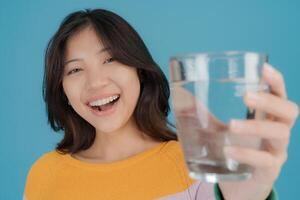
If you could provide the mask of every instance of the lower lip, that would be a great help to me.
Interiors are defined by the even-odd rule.
[[[94,114],[100,117],[106,116],[110,115],[114,113],[118,104],[120,100],[120,98],[116,103],[112,104],[114,105],[108,109],[104,111],[99,111],[94,109],[89,106],[89,107],[93,114]]]

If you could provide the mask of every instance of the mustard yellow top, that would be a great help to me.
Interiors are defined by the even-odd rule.
[[[164,142],[150,149],[128,158],[124,160],[117,161],[110,163],[91,163],[79,160],[73,157],[69,154],[62,155],[55,151],[48,152],[39,158],[32,166],[28,173],[24,193],[24,199],[29,200],[120,200],[124,199],[135,200],[160,199],[187,199],[192,198],[200,192],[202,197],[206,197],[206,199],[213,199],[214,195],[212,187],[203,185],[199,191],[200,183],[190,178],[189,179],[187,168],[185,164],[182,150],[179,141],[172,141]]]

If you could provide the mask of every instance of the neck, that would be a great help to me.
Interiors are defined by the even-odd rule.
[[[139,130],[136,125],[132,120],[128,125],[116,131],[108,133],[104,133],[96,130],[96,136],[93,145],[88,149],[77,153],[75,157],[85,160],[103,162],[110,162],[125,159],[129,157],[137,154],[155,146],[160,143],[156,141]]]

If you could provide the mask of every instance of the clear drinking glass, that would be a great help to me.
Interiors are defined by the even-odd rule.
[[[270,87],[262,81],[262,66],[268,60],[265,54],[250,52],[227,51],[229,52],[203,53],[198,53],[175,56],[171,57],[170,62],[170,69],[172,106],[174,111],[178,137],[183,150],[190,177],[208,182],[229,181],[235,181],[249,179],[254,168],[250,166],[225,157],[223,150],[225,146],[233,145],[257,149],[261,148],[261,139],[256,138],[249,136],[238,136],[230,133],[228,125],[231,119],[252,119],[261,120],[265,118],[265,113],[258,110],[247,108],[243,101],[243,97],[247,91],[264,92],[268,92]]]

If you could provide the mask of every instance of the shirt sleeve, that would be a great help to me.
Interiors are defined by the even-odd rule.
[[[217,200],[225,200],[221,191],[218,185],[219,184],[215,184],[214,186],[214,190],[215,198]],[[266,200],[277,200],[279,199],[276,191],[274,187],[273,187],[271,192],[267,198]]]

